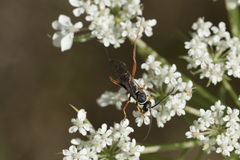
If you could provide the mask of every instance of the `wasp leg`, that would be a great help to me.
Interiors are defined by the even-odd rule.
[[[120,82],[119,82],[115,80],[110,76],[109,77],[109,78],[112,83],[121,87],[121,86]]]
[[[126,108],[127,108],[130,101],[130,97],[127,102],[126,100],[126,102],[123,108],[124,118],[125,120],[127,116],[126,113]]]
[[[136,43],[139,37],[137,36],[140,34],[141,30],[141,28],[139,28],[136,39],[134,41],[133,58],[133,62],[132,75],[134,77],[136,73],[137,62],[136,61]],[[142,25],[142,20],[141,18],[140,24]]]
[[[137,105],[136,106],[137,110],[140,112],[143,117],[144,115],[144,113],[141,108]]]
[[[136,42],[134,42],[133,56],[133,62],[132,75],[134,77],[136,73],[137,62],[136,61]]]
[[[142,109],[137,105],[136,107],[139,112],[142,113],[143,113]]]
[[[141,90],[144,91],[144,89],[146,86],[146,84],[144,84],[143,87],[140,87]]]

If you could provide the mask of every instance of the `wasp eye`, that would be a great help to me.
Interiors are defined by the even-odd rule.
[[[143,109],[144,112],[147,112],[149,108],[151,108],[152,105],[150,101],[147,101],[144,105],[142,109]]]
[[[137,98],[137,102],[142,103],[144,103],[146,101],[147,97],[145,93],[143,92],[138,91],[136,94]]]

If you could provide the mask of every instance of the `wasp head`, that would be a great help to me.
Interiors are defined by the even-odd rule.
[[[148,102],[144,103],[143,108],[142,108],[144,112],[147,112],[150,107],[151,109],[152,105],[150,101],[146,101]]]

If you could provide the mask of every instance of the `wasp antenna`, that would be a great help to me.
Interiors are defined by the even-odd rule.
[[[174,92],[175,88],[174,86],[173,89],[169,92],[167,92],[169,93],[165,96],[153,106],[150,108],[154,108],[155,107],[165,100]]]
[[[150,115],[150,122],[147,133],[142,142],[144,142],[146,140],[150,133],[152,126],[152,117],[151,108],[149,109]]]

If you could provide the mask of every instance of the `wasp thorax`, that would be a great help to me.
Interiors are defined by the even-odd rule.
[[[147,112],[149,108],[151,108],[152,105],[150,101],[147,101],[143,106],[143,108],[142,108],[144,112]]]
[[[142,103],[146,102],[147,98],[146,94],[142,91],[137,91],[136,96],[137,97],[137,101],[138,103]]]

